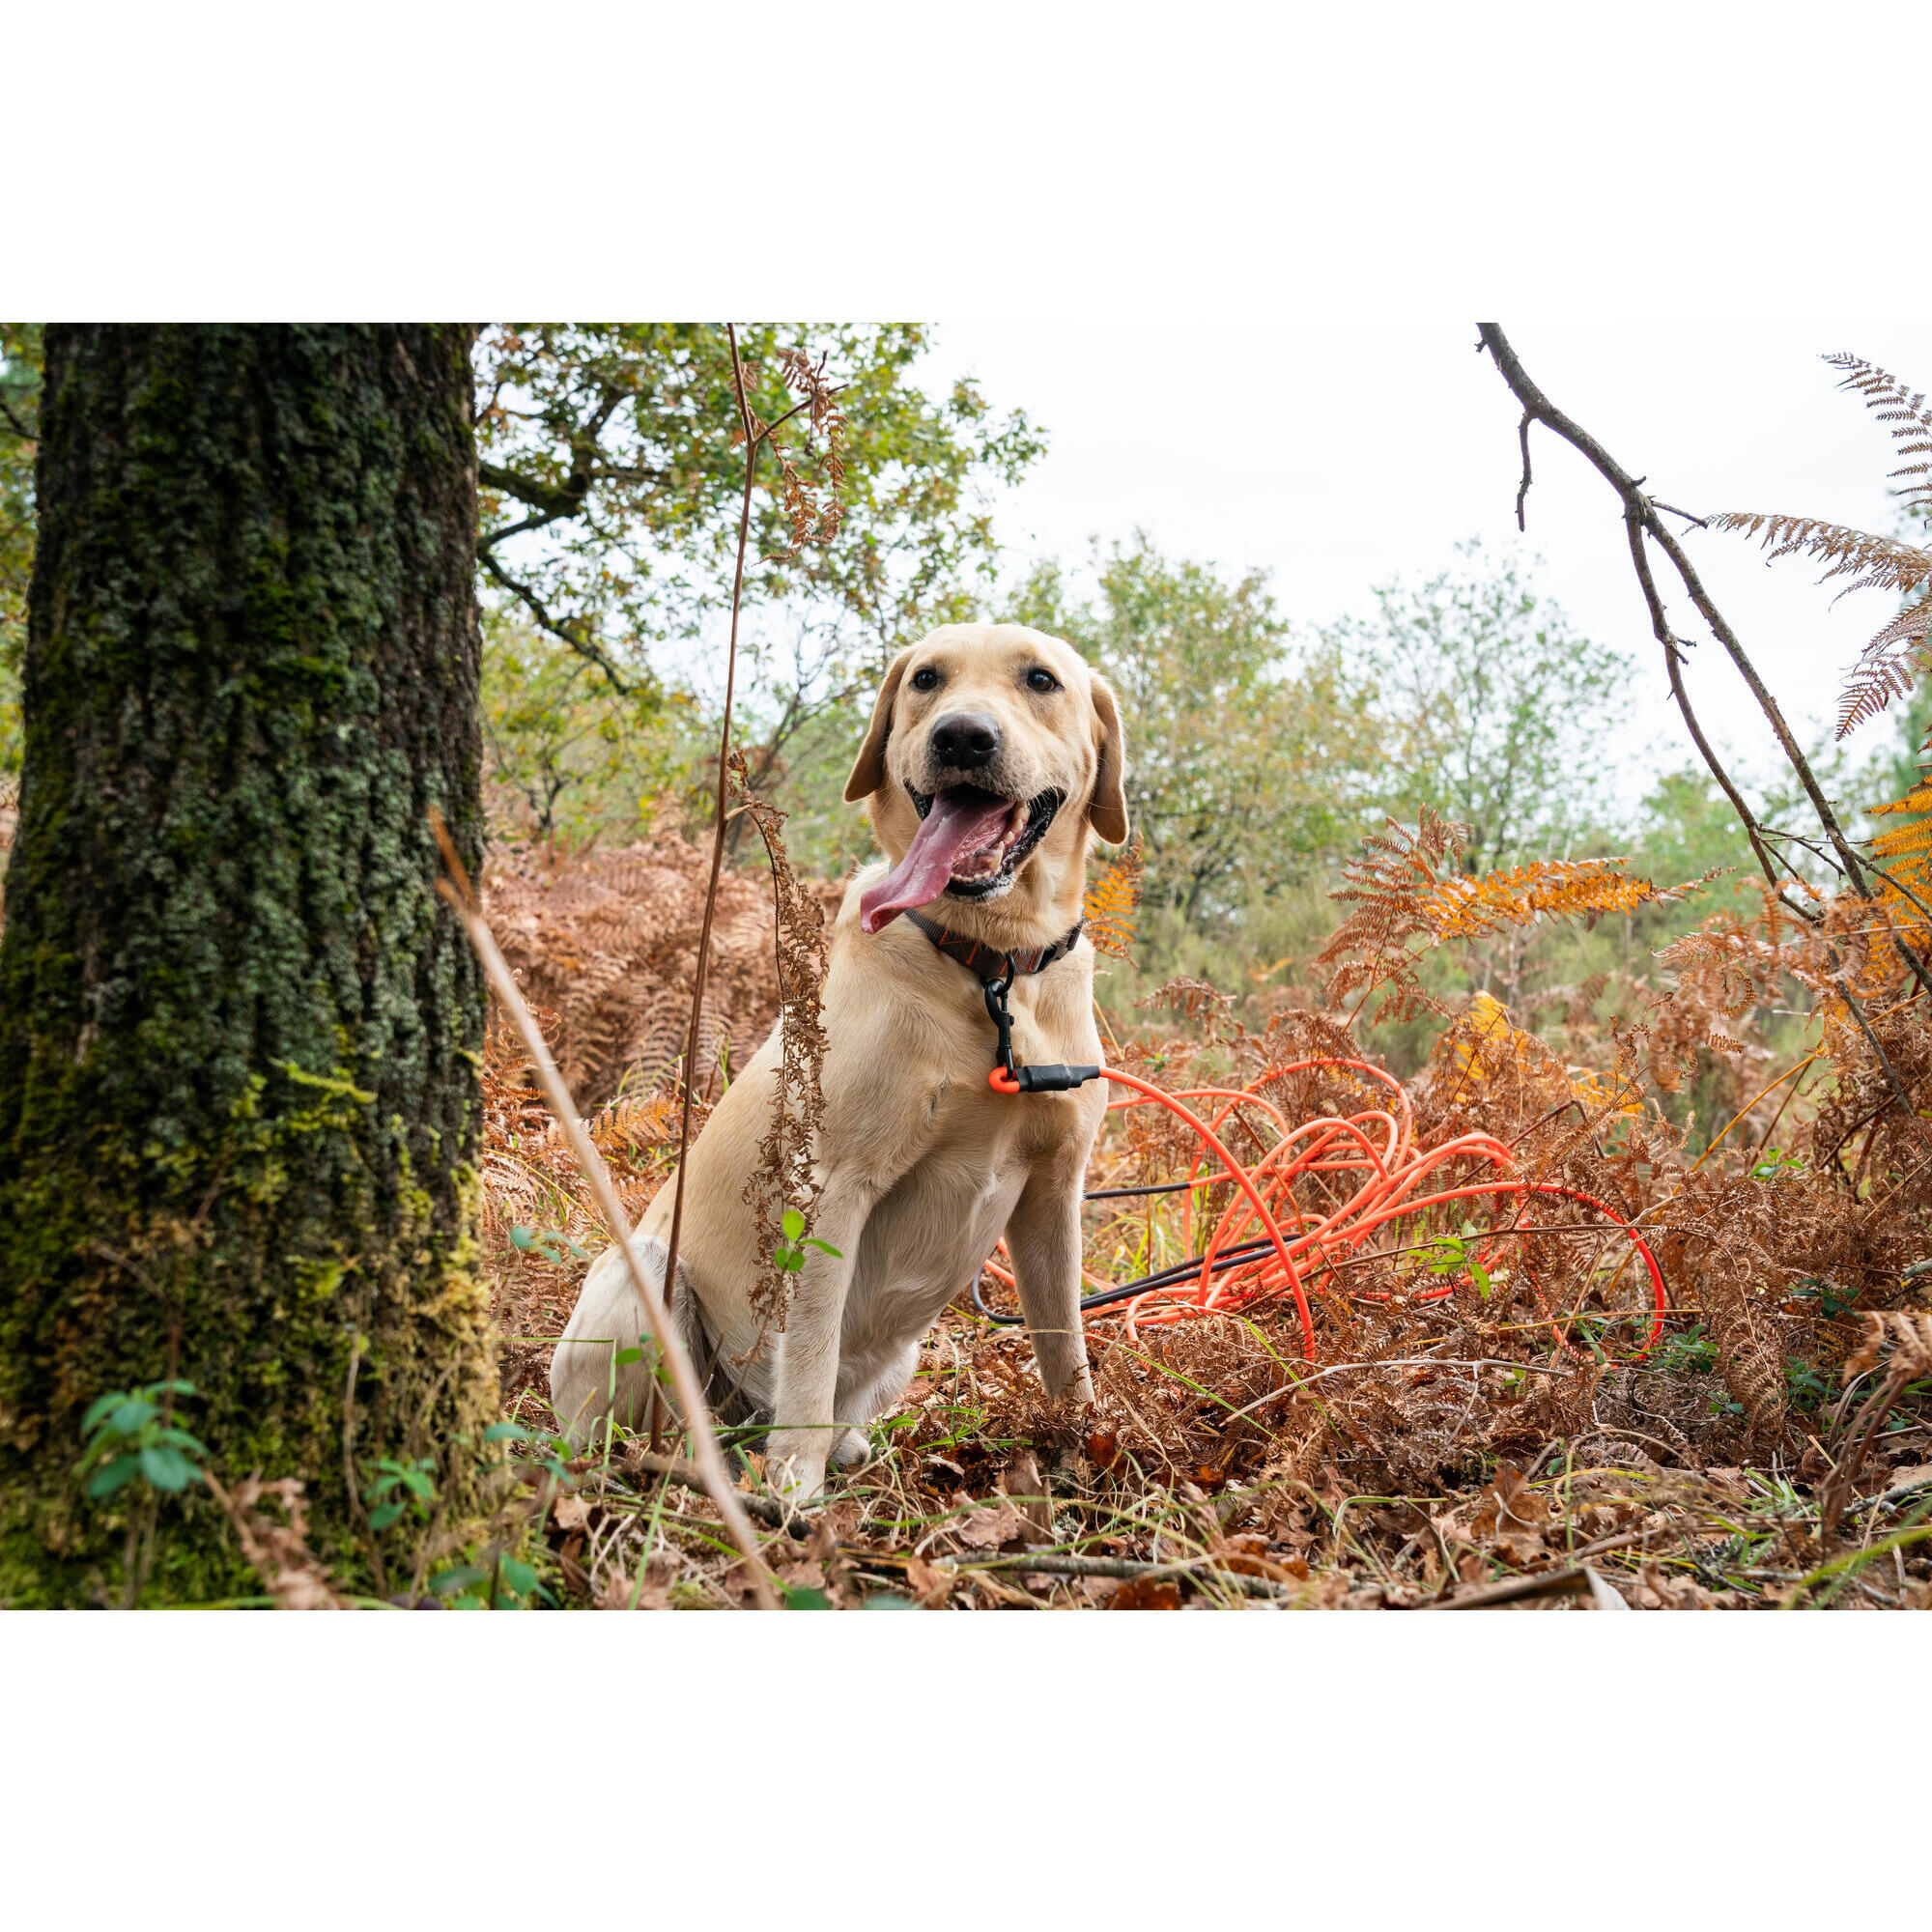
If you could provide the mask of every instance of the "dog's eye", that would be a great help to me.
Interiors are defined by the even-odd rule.
[[[1035,668],[1028,672],[1027,681],[1031,689],[1039,693],[1050,693],[1061,689],[1060,683],[1052,673],[1041,668]]]
[[[941,680],[937,670],[928,666],[917,669],[911,679],[912,687],[922,692],[936,689]]]

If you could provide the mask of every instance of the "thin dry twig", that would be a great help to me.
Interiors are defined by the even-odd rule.
[[[604,1163],[568,1094],[548,1047],[473,896],[465,868],[439,812],[432,807],[432,823],[450,876],[438,882],[440,892],[456,911],[497,994],[517,1028],[553,1114],[591,1189],[608,1231],[625,1258],[660,1355],[671,1374],[692,1443],[696,1471],[747,1563],[759,1607],[778,1608],[767,1563],[720,1452],[699,1379],[660,1294],[632,1249],[632,1228]]]

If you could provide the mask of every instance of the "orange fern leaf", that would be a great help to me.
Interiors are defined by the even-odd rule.
[[[1924,916],[1926,902],[1932,901],[1932,775],[1922,775],[1904,798],[1871,809],[1874,817],[1898,819],[1898,823],[1882,827],[1868,841],[1882,883],[1882,898],[1893,913],[1910,908]]]
[[[1538,862],[1472,879],[1459,874],[1441,878],[1420,903],[1419,914],[1426,928],[1437,939],[1471,937],[1512,925],[1527,925],[1542,918],[1582,918],[1591,924],[1605,912],[1633,913],[1642,905],[1680,896],[1683,889],[1660,892],[1648,880],[1626,874],[1622,859]]]
[[[1087,890],[1083,903],[1087,934],[1098,952],[1131,963],[1142,881],[1143,867],[1141,840],[1137,832],[1131,844],[1108,862]]]

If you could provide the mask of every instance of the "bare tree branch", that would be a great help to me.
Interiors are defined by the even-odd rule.
[[[1525,468],[1518,498],[1520,524],[1528,484],[1528,432],[1531,421],[1540,422],[1578,449],[1623,499],[1634,560],[1657,634],[1663,646],[1673,691],[1702,756],[1739,814],[1767,878],[1776,886],[1776,875],[1758,824],[1691,719],[1675,656],[1678,641],[1671,637],[1643,549],[1644,535],[1655,541],[1670,560],[1686,591],[1745,679],[1806,795],[1854,890],[1863,898],[1872,899],[1861,861],[1848,840],[1779,708],[1732,628],[1715,605],[1686,552],[1659,516],[1657,504],[1640,490],[1644,478],[1632,476],[1591,434],[1557,408],[1528,376],[1498,324],[1479,324],[1480,348],[1487,351],[1524,412],[1520,431]],[[1920,983],[1932,991],[1932,977],[1912,948],[1894,933],[1890,944]]]
[[[745,469],[732,594],[725,688],[721,731],[712,858],[696,958],[683,1071],[683,1091],[677,1165],[665,1276],[667,1302],[674,1291],[680,1244],[689,1154],[692,1100],[698,1045],[702,1003],[718,889],[726,838],[728,768],[742,591],[753,488],[762,437],[756,432],[748,403],[734,325],[726,324],[741,429],[745,444]],[[654,1388],[651,1414],[651,1448],[660,1450],[660,1406]]]
[[[561,640],[601,669],[620,696],[633,696],[642,688],[623,674],[598,644],[577,628],[553,616],[538,593],[530,586],[511,577],[487,550],[479,551],[479,561],[494,579],[516,597],[527,609],[543,630]]]

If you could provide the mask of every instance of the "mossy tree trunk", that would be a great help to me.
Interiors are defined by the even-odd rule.
[[[439,862],[425,814],[436,804],[472,867],[481,842],[474,477],[468,330],[451,327],[49,327],[37,487],[40,524],[24,676],[25,763],[0,952],[0,1603],[121,1601],[124,1550],[141,1545],[145,1601],[196,1601],[251,1588],[225,1521],[199,1486],[171,1496],[137,1482],[107,1502],[89,1502],[75,1474],[83,1412],[99,1393],[179,1375],[195,1385],[178,1411],[223,1477],[298,1475],[308,1483],[312,1544],[346,1578],[369,1576],[372,1540],[350,1493],[383,1456],[437,1457],[446,1522],[468,1506],[494,1381],[474,1236],[484,990],[474,959],[433,887]],[[388,1530],[390,1583],[408,1569],[408,1523]]]

